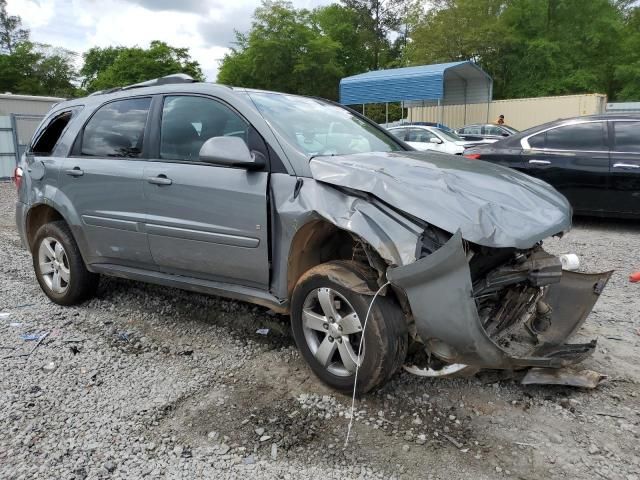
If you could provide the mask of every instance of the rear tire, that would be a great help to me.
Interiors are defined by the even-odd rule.
[[[331,387],[342,392],[353,392],[356,365],[359,364],[356,393],[363,394],[386,383],[404,362],[407,353],[408,333],[404,313],[393,299],[379,295],[372,306],[364,334],[365,318],[374,295],[355,292],[353,282],[354,277],[364,281],[371,291],[377,290],[374,273],[370,268],[352,261],[333,261],[313,267],[301,277],[293,292],[291,314],[293,336],[302,355],[318,378]],[[364,340],[361,354],[358,358],[358,346],[363,334]]]
[[[100,276],[87,270],[77,245],[67,224],[63,221],[55,221],[41,226],[36,233],[33,245],[32,253],[33,265],[37,280],[45,294],[55,303],[65,306],[75,305],[93,296],[96,292]]]

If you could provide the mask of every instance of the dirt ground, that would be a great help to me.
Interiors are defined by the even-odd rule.
[[[551,239],[544,245],[554,253],[576,252],[581,258],[583,271],[617,270],[580,334],[598,340],[597,352],[582,366],[607,374],[610,379],[592,391],[553,386],[524,386],[500,372],[483,372],[470,379],[429,380],[399,372],[387,386],[357,402],[352,440],[344,449],[351,400],[320,385],[297,353],[285,318],[253,305],[122,280],[102,279],[98,297],[78,307],[62,308],[48,302],[34,278],[30,255],[21,248],[14,224],[14,185],[0,185],[0,479],[61,478],[287,478],[528,479],[591,478],[636,480],[640,478],[640,284],[629,284],[628,274],[640,268],[640,222],[577,219],[574,229],[561,240]],[[36,343],[20,336],[28,333],[49,334],[29,356]],[[257,328],[269,328],[268,336],[257,334]]]

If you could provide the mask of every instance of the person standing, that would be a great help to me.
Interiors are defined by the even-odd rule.
[[[496,122],[495,123],[499,125],[503,125],[505,123],[504,120],[504,115],[500,114]]]

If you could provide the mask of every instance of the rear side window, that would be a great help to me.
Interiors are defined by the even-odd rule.
[[[249,137],[250,128],[246,121],[224,104],[212,99],[194,96],[169,96],[165,98],[162,115],[160,154],[160,158],[172,160],[198,161],[200,149],[205,141],[212,137],[225,136],[235,136],[243,139],[252,150],[256,149]],[[265,149],[258,147],[258,152]]]
[[[496,126],[489,125],[484,127],[485,132],[483,133],[486,135],[490,135],[501,136],[505,133],[500,127]]]
[[[640,122],[633,122],[614,122],[614,150],[620,152],[627,152],[640,153]]]
[[[122,157],[135,158],[140,157],[142,151],[144,132],[151,100],[150,98],[136,98],[111,102],[101,107],[93,116],[84,128],[81,155],[105,157]]]
[[[400,140],[404,140],[405,138],[406,130],[404,129],[393,129],[395,130],[390,130],[390,133]]]
[[[407,136],[407,141],[411,142],[428,143],[430,138],[436,136],[429,132],[421,129],[410,129]]]
[[[481,126],[470,126],[462,129],[461,133],[469,135],[481,135]]]
[[[57,113],[49,122],[35,137],[29,152],[36,155],[50,155],[54,149],[67,126],[75,114],[82,108],[78,107]]]
[[[545,147],[549,149],[571,150],[594,151],[598,151],[607,150],[603,126],[603,122],[594,122],[590,123],[584,123],[565,126],[546,131],[546,138]]]

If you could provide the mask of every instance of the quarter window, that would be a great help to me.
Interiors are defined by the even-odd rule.
[[[195,161],[199,159],[200,149],[206,140],[213,137],[226,136],[233,136],[241,138],[249,145],[250,141],[250,127],[242,118],[228,107],[217,101],[203,97],[187,96],[169,96],[165,98],[162,115],[161,134],[160,157],[164,159],[174,160]]]
[[[620,152],[627,152],[640,153],[640,122],[614,122],[614,139],[615,143],[614,150]]]
[[[546,133],[540,133],[542,134],[535,135],[529,138],[528,141],[530,147],[533,148],[544,148],[545,146]]]
[[[592,151],[596,151],[607,150],[602,122],[593,122],[589,123],[583,123],[565,126],[546,131],[546,138],[545,147],[549,149]]]
[[[60,138],[73,116],[81,109],[77,107],[72,109],[61,112],[55,115],[47,125],[35,138],[29,153],[39,155],[48,155],[52,153]]]
[[[81,151],[82,155],[105,157],[122,157],[135,158],[140,157],[142,152],[144,132],[151,99],[147,98],[136,98],[116,101],[106,104],[98,110],[84,128]]]

